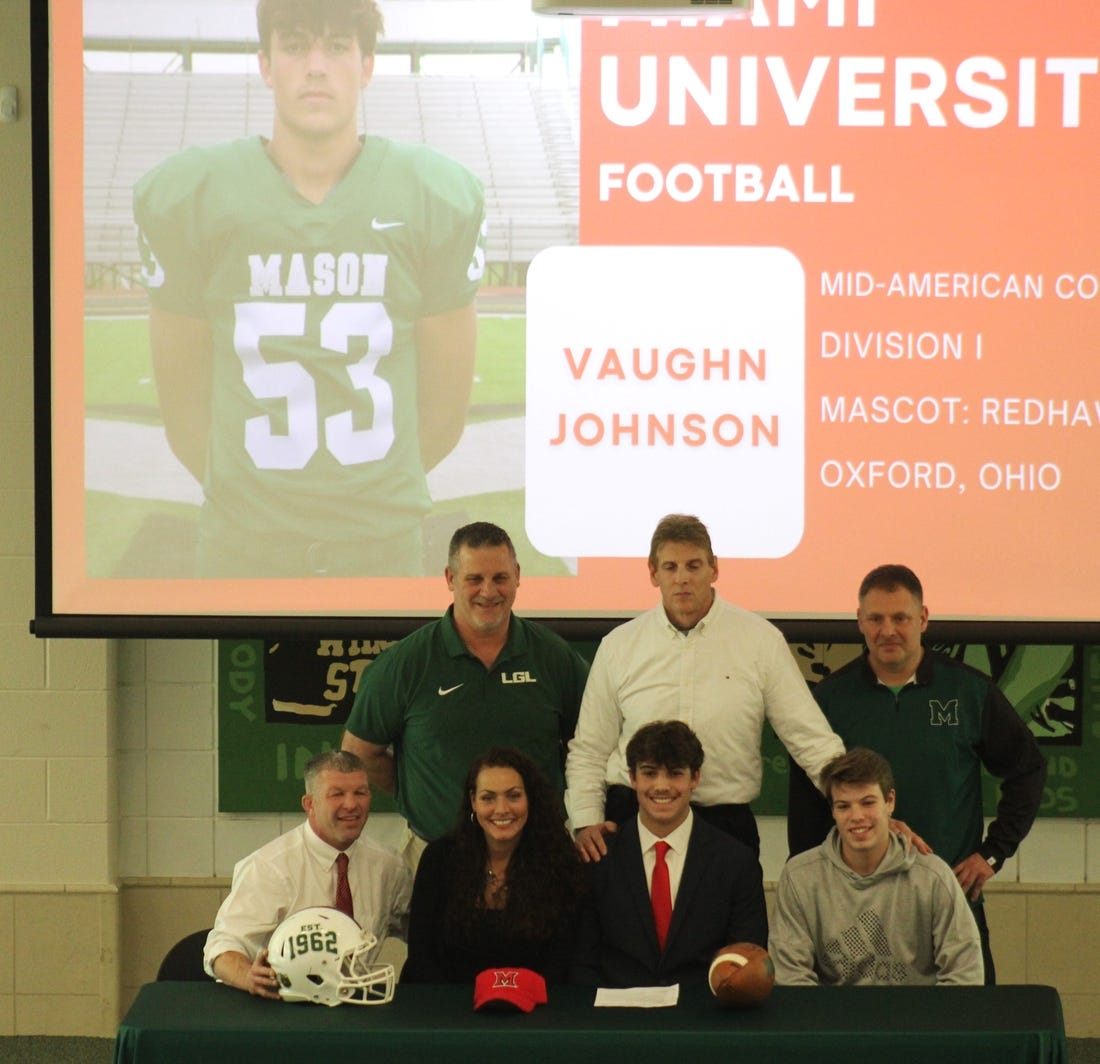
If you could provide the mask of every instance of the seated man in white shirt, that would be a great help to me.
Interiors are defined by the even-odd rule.
[[[896,798],[892,771],[886,759],[870,749],[857,746],[825,767],[821,779],[836,823],[822,845],[790,858],[780,874],[770,949],[779,985],[982,985],[984,969],[977,925],[958,881],[948,864],[933,854],[923,854],[889,829]]]
[[[279,1000],[278,981],[267,961],[267,944],[274,930],[286,917],[305,907],[334,906],[346,912],[378,939],[378,949],[390,934],[404,939],[412,877],[401,856],[361,835],[368,819],[371,798],[365,766],[358,757],[345,751],[330,751],[312,757],[305,767],[305,793],[301,801],[308,820],[239,861],[234,870],[232,890],[221,906],[204,948],[205,970],[216,979],[254,995]],[[347,855],[344,890],[341,883],[341,854]]]

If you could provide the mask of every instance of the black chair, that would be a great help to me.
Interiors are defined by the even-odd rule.
[[[173,946],[164,957],[156,977],[156,981],[206,981],[210,978],[203,969],[203,950],[210,928],[188,934]]]

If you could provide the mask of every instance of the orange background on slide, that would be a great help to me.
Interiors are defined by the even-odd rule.
[[[785,246],[799,257],[807,274],[807,504],[804,542],[790,557],[772,561],[722,560],[720,588],[729,599],[768,613],[851,614],[856,582],[868,567],[889,559],[911,563],[925,579],[930,607],[938,615],[1096,618],[1099,430],[983,429],[975,423],[981,395],[1100,398],[1100,301],[1063,303],[1051,295],[1057,273],[1100,273],[1100,216],[1096,196],[1100,141],[1100,77],[1083,78],[1080,128],[1060,128],[1060,81],[1041,74],[1043,58],[1096,55],[1095,11],[1092,4],[1035,5],[1031,0],[930,0],[920,5],[880,0],[874,28],[826,29],[821,0],[813,12],[798,3],[796,28],[584,25],[580,239],[587,244],[724,244]],[[436,613],[448,598],[440,576],[410,581],[88,581],[84,576],[82,434],[54,435],[55,610],[62,613],[364,613]],[[55,424],[69,428],[83,424],[82,337],[82,122],[80,0],[54,0],[53,87],[55,342]],[[818,187],[826,187],[828,166],[839,163],[854,204],[631,203],[622,195],[611,205],[597,202],[596,179],[600,160],[659,163],[722,161],[818,166]],[[731,126],[711,129],[691,106],[686,131],[655,119],[637,129],[616,128],[599,113],[597,83],[599,53],[687,54],[705,72],[711,53],[730,55]],[[892,128],[890,74],[894,55],[935,57],[951,70],[965,56],[993,55],[1009,66],[1010,118],[994,129],[927,128],[918,113],[913,128]],[[762,63],[767,55],[783,55],[797,88],[813,56],[886,56],[883,100],[861,105],[887,108],[886,128],[837,128],[834,60],[806,127],[790,129],[781,116]],[[849,270],[1043,273],[1047,290],[1042,301],[847,299],[818,296],[821,273]],[[615,614],[647,607],[656,601],[640,560],[581,560],[577,578],[524,579],[518,604],[526,612]],[[822,330],[982,332],[983,362],[825,362],[817,355]],[[815,485],[816,469],[825,458],[954,461],[969,486],[965,496],[928,492],[825,490]],[[819,395],[961,396],[971,403],[971,425],[963,426],[826,426],[818,417]],[[1055,461],[1062,467],[1063,486],[1056,494],[981,492],[969,454],[1001,463]],[[1015,127],[1014,69],[1021,54],[1039,58],[1041,92],[1035,129]],[[735,124],[739,54],[760,56],[760,122],[751,130]],[[752,506],[752,500],[728,498],[719,483],[698,510],[704,521],[721,506]],[[660,484],[639,487],[660,497]],[[774,15],[775,0],[758,0]]]
[[[824,0],[811,13],[798,4],[794,29],[731,23],[718,27],[585,24],[582,92],[581,243],[781,245],[801,259],[807,278],[807,502],[804,541],[784,560],[725,562],[721,587],[734,600],[769,613],[849,613],[863,572],[884,561],[906,561],[923,576],[931,609],[939,615],[1096,618],[1100,429],[999,428],[979,425],[982,396],[1084,399],[1090,404],[1100,398],[1100,300],[1063,302],[1053,296],[1058,273],[1100,273],[1100,210],[1096,205],[1100,76],[1082,77],[1080,127],[1061,128],[1061,79],[1042,74],[1046,57],[1096,57],[1095,11],[1090,5],[933,1],[916,6],[879,0],[875,27],[827,28]],[[840,163],[853,203],[714,203],[709,194],[684,205],[664,196],[651,203],[636,202],[620,191],[600,203],[597,180],[600,161],[657,164],[722,162],[789,165],[798,179],[805,163],[816,164],[816,188],[827,189],[829,166]],[[843,298],[821,296],[821,274],[857,270],[876,275],[931,271],[1044,274],[1043,300]],[[822,360],[819,340],[824,330],[983,333],[983,361]],[[958,396],[969,404],[969,425],[824,425],[820,396]],[[824,460],[952,461],[967,491],[825,489],[817,474]],[[665,56],[683,54],[707,81],[711,55],[729,55],[730,125],[714,128],[690,102],[686,128],[668,126]],[[918,110],[910,127],[894,127],[892,81],[895,56],[936,58],[947,70],[946,127],[930,128]],[[954,86],[954,67],[969,56],[993,56],[1007,67],[1008,118],[991,130],[962,127],[950,106],[967,100]],[[600,55],[620,55],[619,104],[629,108],[638,101],[638,54],[660,56],[658,106],[653,119],[622,129],[602,114],[598,89]],[[858,105],[886,110],[884,127],[840,127],[837,118],[837,57],[885,56],[885,74],[861,80],[881,83],[881,97]],[[798,90],[815,55],[833,58],[806,125],[789,126],[763,64],[770,55],[782,56]],[[986,492],[978,486],[978,467],[985,463],[1055,462],[1063,473],[1057,492]],[[1016,65],[1021,56],[1037,56],[1039,95],[1034,128],[1017,128]],[[738,125],[740,55],[759,56],[759,124]],[[699,516],[725,506],[752,506],[752,500],[727,498],[718,485]],[[757,0],[775,20],[775,0]]]
[[[51,204],[53,309],[52,313],[53,373],[53,455],[52,466],[55,603],[59,585],[82,584],[85,565],[84,515],[84,432],[72,430],[84,424],[83,363],[84,276],[83,201],[83,101],[81,0],[51,0],[51,127],[52,187]]]

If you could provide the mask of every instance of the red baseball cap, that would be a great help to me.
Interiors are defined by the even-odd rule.
[[[506,1011],[508,1007],[530,1013],[536,1005],[548,1002],[545,980],[538,972],[524,968],[495,968],[482,971],[475,979],[474,1010],[486,1009]]]

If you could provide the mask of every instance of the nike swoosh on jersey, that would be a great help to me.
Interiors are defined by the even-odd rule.
[[[371,223],[372,229],[379,231],[405,226],[405,221],[382,221],[375,217]]]
[[[460,684],[444,689],[441,685],[438,689],[438,696],[445,696],[455,691],[464,685],[461,682]]]

